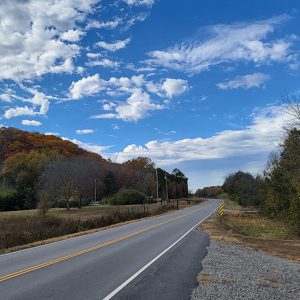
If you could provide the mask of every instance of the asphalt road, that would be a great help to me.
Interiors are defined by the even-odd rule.
[[[211,200],[202,204],[164,215],[113,228],[51,244],[12,253],[0,255],[0,299],[107,299],[188,299],[195,284],[195,278],[201,267],[200,263],[206,252],[206,248],[209,242],[207,236],[196,229],[197,224],[212,214],[221,202],[220,200]]]

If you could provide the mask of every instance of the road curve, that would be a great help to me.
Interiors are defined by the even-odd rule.
[[[176,245],[181,244],[187,246],[192,245],[191,239],[195,227],[214,212],[222,200],[210,200],[204,203],[161,216],[154,217],[129,224],[66,240],[42,246],[6,254],[0,255],[0,299],[109,299],[115,298],[132,299],[130,295],[132,283],[143,276],[149,268],[155,266],[157,274],[155,280],[160,281],[160,264],[172,248],[179,256],[180,246],[177,251]],[[177,262],[173,259],[172,263],[176,269]],[[166,271],[161,264],[161,274]],[[138,291],[135,286],[136,295]]]

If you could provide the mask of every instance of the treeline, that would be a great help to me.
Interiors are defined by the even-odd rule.
[[[205,187],[201,189],[197,189],[195,193],[196,198],[197,197],[210,198],[216,198],[220,196],[223,192],[223,187],[221,186],[208,186],[210,187]]]
[[[97,154],[91,153],[78,147],[77,145],[54,136],[50,136],[37,133],[30,133],[11,128],[0,128],[0,210],[34,209],[39,206],[44,209],[51,207],[64,207],[69,208],[75,206],[80,207],[87,204],[92,200],[100,200],[111,197],[118,192],[127,189],[143,194],[148,201],[156,197],[156,176],[158,180],[158,190],[160,198],[173,198],[186,197],[188,193],[188,178],[177,168],[171,174],[160,168],[156,169],[154,164],[149,158],[141,157],[130,160],[122,164],[117,164],[103,158]]]
[[[255,177],[251,174],[239,171],[226,177],[223,187],[224,191],[228,193],[229,197],[233,200],[244,206],[250,206],[259,208],[262,212],[269,217],[282,220],[287,223],[293,232],[300,235],[300,130],[295,128],[289,131],[277,153],[272,154],[262,175]]]

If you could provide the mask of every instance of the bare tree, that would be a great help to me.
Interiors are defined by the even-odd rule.
[[[299,94],[291,93],[285,93],[283,97],[282,95],[282,99],[286,106],[286,110],[288,114],[291,118],[291,125],[295,127],[299,127],[300,125],[300,96]]]
[[[44,173],[41,178],[41,182],[42,190],[45,193],[50,194],[54,193],[55,197],[61,197],[65,200],[67,210],[71,209],[70,208],[70,200],[74,194],[76,190],[76,184],[74,179],[72,170],[71,165],[72,164],[71,159],[65,158],[59,158],[47,167]]]

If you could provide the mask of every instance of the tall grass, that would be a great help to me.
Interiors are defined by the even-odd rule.
[[[154,207],[156,208],[150,210],[144,207],[108,211],[104,214],[100,214],[97,216],[93,216],[81,218],[70,218],[54,215],[49,215],[43,216],[37,215],[23,215],[17,214],[5,215],[0,218],[0,250],[13,247],[27,244],[51,238],[83,231],[96,228],[99,228],[122,222],[140,218],[152,215],[160,214],[176,208],[175,204],[163,204],[165,205]]]

